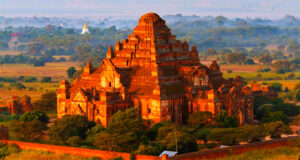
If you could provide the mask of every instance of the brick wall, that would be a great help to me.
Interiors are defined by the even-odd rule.
[[[120,156],[125,160],[130,160],[130,154],[128,153],[115,152],[98,150],[72,147],[59,146],[42,144],[16,141],[4,140],[0,140],[0,142],[2,142],[8,144],[12,144],[10,143],[17,144],[21,150],[29,150],[42,151],[59,153],[63,153],[80,156],[83,157],[98,157],[102,159],[112,159]],[[137,154],[136,159],[137,160],[161,160],[161,158],[156,156],[138,155]]]
[[[243,145],[238,145],[221,149],[217,149],[206,151],[183,154],[172,157],[167,158],[167,157],[163,158],[155,156],[141,155],[136,155],[134,159],[139,160],[193,160],[214,159],[224,157],[230,155],[235,155],[247,152],[247,151],[260,149],[273,148],[284,146],[288,146],[288,141],[293,138],[298,137],[291,137],[278,139],[267,141],[259,142]],[[59,146],[42,144],[16,141],[4,140],[0,140],[0,142],[5,142],[3,143],[9,144],[13,143],[18,145],[20,149],[25,150],[31,150],[51,152],[59,153],[63,153],[85,157],[98,157],[102,159],[112,159],[121,156],[125,160],[130,160],[130,154],[128,153],[115,152],[98,150],[72,147]]]
[[[267,141],[259,142],[243,145],[238,145],[221,149],[217,149],[206,151],[189,153],[185,154],[178,155],[173,157],[170,157],[169,160],[197,160],[210,159],[214,159],[224,157],[230,155],[236,155],[247,152],[247,151],[254,150],[263,149],[280,147],[281,146],[288,146],[288,140],[297,137],[296,135],[295,137],[291,137],[278,139]]]

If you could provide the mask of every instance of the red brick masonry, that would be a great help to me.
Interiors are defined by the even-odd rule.
[[[236,155],[247,152],[253,150],[264,149],[271,148],[275,148],[283,146],[289,146],[288,141],[294,138],[299,137],[297,136],[292,136],[294,137],[290,137],[284,138],[271,140],[267,141],[252,143],[251,144],[239,145],[234,146],[221,149],[217,149],[201,152],[196,152],[178,155],[173,157],[170,157],[169,160],[192,160],[215,159],[231,155]]]
[[[243,145],[238,145],[221,149],[217,149],[201,152],[196,152],[185,154],[178,155],[173,157],[163,158],[155,156],[141,155],[136,155],[135,159],[138,160],[193,160],[214,159],[231,155],[235,155],[243,153],[252,150],[271,148],[274,148],[282,146],[288,146],[288,140],[295,138],[295,137],[291,137],[272,140],[269,141],[259,142]],[[98,157],[102,159],[110,159],[115,158],[121,156],[125,160],[130,160],[130,153],[125,153],[106,151],[90,149],[79,148],[71,147],[60,146],[32,143],[16,141],[4,140],[0,140],[0,142],[4,143],[9,144],[13,143],[18,145],[20,149],[25,150],[31,150],[51,152],[59,153],[63,153],[85,157]]]

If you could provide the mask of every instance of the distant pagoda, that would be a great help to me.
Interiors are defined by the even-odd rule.
[[[88,34],[89,32],[88,28],[86,23],[85,23],[83,28],[81,34]]]

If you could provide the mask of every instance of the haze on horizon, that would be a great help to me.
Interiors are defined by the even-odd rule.
[[[152,11],[161,15],[176,14],[206,16],[216,16],[221,15],[232,18],[244,18],[249,17],[253,18],[257,17],[273,19],[279,19],[287,15],[291,15],[300,17],[300,0],[218,0],[125,0],[49,0],[0,0],[0,16],[11,17],[30,17],[34,16],[57,17],[88,17],[101,18],[109,16],[122,17],[131,17],[136,18],[145,13]]]

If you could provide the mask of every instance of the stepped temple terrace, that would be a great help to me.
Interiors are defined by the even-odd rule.
[[[187,43],[176,40],[176,36],[171,34],[170,30],[166,25],[164,20],[157,14],[151,12],[142,16],[139,20],[138,25],[134,28],[133,33],[121,42],[117,41],[114,47],[109,47],[107,52],[106,57],[98,68],[94,68],[90,62],[87,63],[80,78],[75,79],[72,84],[65,80],[60,83],[60,89],[57,91],[58,119],[67,114],[78,114],[86,116],[91,120],[101,124],[106,127],[107,126],[111,116],[119,110],[124,110],[131,107],[137,107],[142,117],[155,123],[162,121],[172,121],[180,124],[184,124],[191,113],[199,111],[208,111],[215,115],[222,111],[227,111],[228,114],[237,118],[241,124],[248,123],[253,120],[253,97],[254,93],[250,87],[246,86],[240,77],[233,79],[223,79],[219,65],[214,60],[209,67],[200,63],[196,47],[189,47]]]

